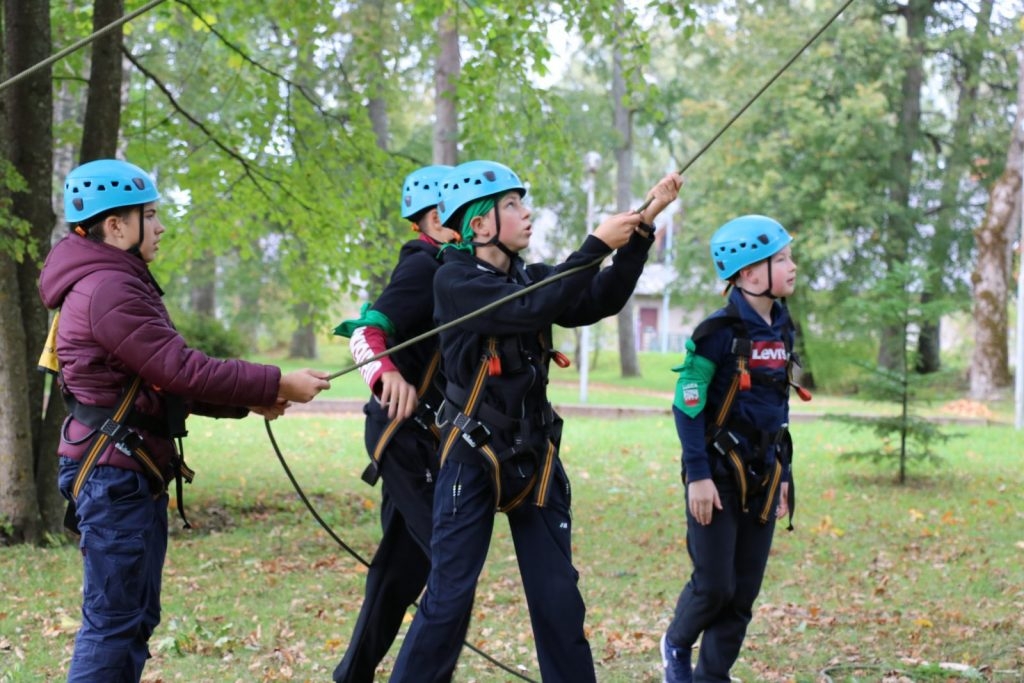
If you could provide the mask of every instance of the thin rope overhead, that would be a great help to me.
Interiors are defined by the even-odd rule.
[[[61,51],[13,76],[0,84],[0,92],[20,81],[49,66],[84,47],[99,38],[122,26],[126,23],[156,7],[166,0],[151,0],[146,5],[114,21]]]

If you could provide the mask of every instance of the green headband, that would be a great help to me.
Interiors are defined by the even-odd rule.
[[[479,199],[466,206],[463,213],[461,229],[460,233],[462,238],[460,242],[450,242],[442,245],[441,250],[448,248],[452,248],[459,249],[475,253],[475,245],[473,244],[474,234],[471,224],[472,219],[479,216],[484,216],[494,208],[496,204],[496,197],[492,196]]]
[[[472,241],[474,234],[470,224],[473,218],[480,216],[484,216],[494,208],[496,204],[496,198],[492,196],[483,198],[475,201],[466,207],[462,220],[462,225],[461,234],[464,241]]]

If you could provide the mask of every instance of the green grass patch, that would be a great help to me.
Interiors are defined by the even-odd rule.
[[[824,671],[835,681],[1018,681],[1024,678],[1024,619],[1019,608],[1024,598],[1024,472],[1019,434],[1006,426],[957,426],[958,436],[942,446],[945,466],[912,470],[908,486],[894,486],[895,470],[837,461],[840,454],[859,446],[864,436],[830,421],[796,422],[798,504],[795,533],[778,530],[764,586],[735,675],[745,681],[822,681]],[[361,603],[364,569],[332,541],[299,503],[269,445],[261,420],[223,421],[193,419],[187,449],[198,479],[186,489],[186,505],[196,529],[183,532],[175,516],[165,576],[163,622],[153,637],[146,681],[265,681],[326,680],[343,653]],[[661,681],[657,644],[688,574],[678,445],[671,420],[664,415],[629,419],[568,418],[562,452],[573,483],[575,561],[588,607],[587,626],[601,681],[630,683]],[[6,596],[0,607],[0,681],[53,681],[64,677],[79,617],[80,561],[76,547],[0,548],[0,579]],[[320,512],[345,541],[369,559],[379,535],[379,492],[358,479],[365,462],[360,418],[290,414],[273,425],[292,470]],[[538,679],[529,623],[506,523],[499,519],[490,556],[481,580],[469,638],[473,644]],[[475,655],[465,651],[455,680],[464,682],[512,680]],[[380,669],[385,681],[397,645]]]

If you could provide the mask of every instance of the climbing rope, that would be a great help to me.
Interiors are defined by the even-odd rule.
[[[118,19],[90,34],[79,41],[13,76],[0,84],[0,92],[20,81],[70,55],[135,18],[147,12],[166,0],[152,0],[144,6]]]
[[[264,420],[267,433],[276,454],[287,476],[301,501],[318,523],[332,539],[362,565],[369,568],[369,562],[343,540],[320,515],[304,492],[283,456],[274,436],[268,420]],[[462,645],[504,671],[524,681],[531,683],[539,683],[500,661],[466,640]],[[418,607],[418,603],[414,602],[413,606]]]

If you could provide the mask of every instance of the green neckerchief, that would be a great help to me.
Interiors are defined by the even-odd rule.
[[[345,321],[340,324],[335,328],[334,333],[336,335],[350,338],[352,334],[357,328],[365,326],[371,326],[376,327],[384,331],[387,336],[391,336],[396,332],[393,323],[382,313],[378,311],[370,309],[371,304],[368,302],[362,305],[359,318]]]

